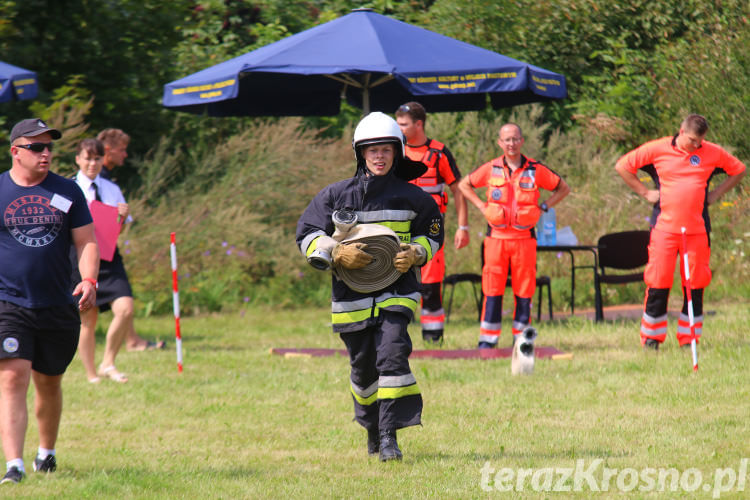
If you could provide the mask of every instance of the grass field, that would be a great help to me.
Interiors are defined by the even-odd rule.
[[[402,463],[381,463],[366,456],[366,432],[352,421],[347,358],[286,358],[269,354],[271,347],[343,347],[339,339],[330,332],[329,315],[324,309],[281,311],[253,309],[229,315],[183,318],[184,373],[177,373],[173,340],[165,352],[121,353],[117,366],[131,377],[129,384],[88,384],[79,359],[75,359],[64,380],[65,406],[58,447],[58,472],[46,477],[31,473],[21,485],[2,485],[0,497],[29,498],[376,498],[712,498],[745,498],[749,493],[739,490],[742,458],[750,457],[748,301],[731,304],[706,304],[717,313],[706,317],[698,374],[692,372],[689,352],[675,347],[676,320],[670,320],[670,337],[658,355],[644,353],[638,344],[637,320],[596,323],[578,317],[539,323],[539,345],[551,345],[575,355],[572,360],[538,360],[532,377],[512,377],[508,361],[414,359],[411,363],[424,397],[423,426],[400,430],[399,441],[405,457]],[[479,328],[469,307],[462,307],[450,318],[445,349],[474,347]],[[173,330],[172,317],[139,319],[136,326],[144,336],[168,338]],[[675,491],[659,491],[658,474],[647,469],[675,468]],[[592,472],[593,482],[573,476],[560,486],[574,491],[550,492],[568,468]],[[29,465],[38,443],[35,424],[31,417],[24,458]],[[423,348],[416,323],[411,329],[415,349]],[[611,474],[607,491],[591,491],[605,488],[607,468]],[[507,323],[500,344],[509,343]]]

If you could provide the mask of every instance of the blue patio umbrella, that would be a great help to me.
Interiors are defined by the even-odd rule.
[[[391,113],[403,102],[418,100],[431,112],[477,110],[487,107],[487,95],[494,108],[565,98],[567,94],[564,76],[373,12],[369,9],[358,9],[349,14],[164,85],[163,105],[172,109],[214,116],[294,116],[337,115],[342,98],[365,111],[376,110]]]
[[[0,103],[15,100],[24,100],[36,98],[38,92],[37,77],[35,72],[0,61]]]

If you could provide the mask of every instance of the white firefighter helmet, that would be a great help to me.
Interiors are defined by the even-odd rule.
[[[404,147],[405,139],[402,132],[396,121],[389,116],[381,112],[376,111],[369,114],[360,121],[355,130],[352,144],[355,154],[356,159],[358,163],[364,161],[360,151],[361,146],[382,143],[390,143],[399,144],[396,147],[396,161],[404,157],[405,153]]]

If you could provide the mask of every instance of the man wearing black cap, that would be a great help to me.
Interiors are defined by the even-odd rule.
[[[79,272],[84,279],[74,287],[78,310],[87,310],[95,305],[99,257],[92,220],[83,194],[75,183],[49,171],[54,140],[62,135],[38,119],[26,119],[13,126],[10,139],[11,169],[0,176],[0,262],[13,264],[0,266],[0,432],[7,471],[0,483],[18,483],[24,478],[23,448],[28,416],[26,400],[30,379],[35,383],[35,410],[39,431],[39,450],[32,466],[36,472],[53,472],[56,468],[55,447],[62,410],[62,376],[75,354],[80,326],[75,298],[69,294],[71,266],[68,256],[70,245],[77,249]]]

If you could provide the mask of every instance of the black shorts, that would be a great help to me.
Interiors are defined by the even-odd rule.
[[[7,301],[0,301],[0,359],[20,358],[32,361],[32,369],[45,375],[54,376],[63,374],[74,357],[77,348],[80,329],[80,318],[76,306],[72,304],[68,305],[34,309],[26,308]]]
[[[96,300],[96,304],[102,312],[110,309],[110,304],[116,299],[122,297],[132,297],[133,293],[126,272],[122,258],[117,248],[111,262],[100,260],[99,274],[97,278],[98,284]],[[72,283],[74,287],[82,280],[78,271],[74,248],[72,248],[71,255],[71,260],[73,264]]]
[[[132,290],[119,251],[116,251],[112,262],[101,260],[98,281],[97,297],[96,304],[102,312],[110,309],[110,304],[116,299],[122,297],[132,297]]]

